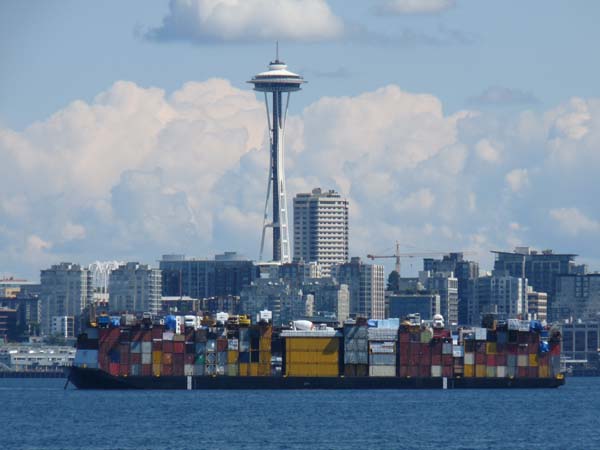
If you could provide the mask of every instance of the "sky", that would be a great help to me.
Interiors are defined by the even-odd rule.
[[[0,3],[0,168],[3,179],[0,198],[0,275],[38,279],[39,270],[64,260],[85,264],[98,260],[139,261],[155,265],[163,253],[179,253],[202,258],[234,249],[253,259],[258,257],[268,164],[267,135],[264,103],[245,81],[266,68],[278,39],[281,59],[309,82],[292,96],[286,141],[286,172],[289,198],[318,186],[339,191],[350,200],[350,254],[391,254],[398,239],[405,253],[465,251],[489,270],[494,262],[490,250],[512,250],[517,244],[578,254],[594,270],[600,269],[600,184],[595,181],[600,170],[600,60],[595,56],[600,38],[600,3],[596,1],[368,0],[238,0],[106,1],[102,2],[7,0]],[[404,259],[403,275],[412,275],[421,267],[420,259]]]

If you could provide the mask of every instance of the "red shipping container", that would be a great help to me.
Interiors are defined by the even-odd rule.
[[[401,344],[410,342],[409,333],[405,332],[400,332],[399,335],[399,341]]]
[[[487,355],[486,358],[486,365],[489,366],[496,366],[497,364],[496,355]]]
[[[561,352],[561,348],[560,344],[554,344],[550,346],[550,355],[553,356],[560,356]]]
[[[131,353],[130,356],[130,364],[141,364],[141,354],[139,353]]]
[[[217,339],[217,352],[222,352],[226,351],[228,347],[228,343],[227,339],[226,339],[221,338]]]
[[[176,376],[183,376],[184,374],[184,369],[183,365],[179,366],[175,366],[174,364],[173,369],[173,375]]]
[[[529,336],[529,332],[519,332],[517,341],[519,344],[528,343],[530,339]]]
[[[542,353],[538,355],[538,365],[542,366],[543,365],[549,365],[550,356],[549,352],[545,352],[547,353]]]
[[[442,364],[445,366],[452,366],[454,362],[453,357],[452,355],[443,355],[442,358]]]
[[[538,376],[538,367],[529,367],[528,372],[529,372],[528,376],[532,378],[537,378]]]
[[[527,367],[518,367],[517,372],[518,377],[521,378],[527,378],[529,374],[529,368]]]
[[[445,377],[451,378],[453,375],[453,366],[443,366],[442,369],[442,376]]]
[[[163,328],[162,327],[154,326],[151,331],[152,338],[155,339],[162,339],[163,332]]]
[[[144,376],[152,376],[152,364],[143,364],[141,367],[141,375]]]
[[[515,344],[511,343],[507,345],[507,353],[513,355],[517,355],[518,353],[518,344]]]
[[[143,332],[142,339],[145,342],[151,342],[152,340],[152,334],[150,330],[147,330]]]
[[[399,355],[399,361],[400,365],[408,365],[409,363],[409,355],[406,353],[402,353],[402,351]]]
[[[518,354],[521,355],[528,355],[529,353],[528,345],[526,344],[519,344],[518,347]]]
[[[403,365],[399,366],[399,376],[405,378],[409,376],[409,370],[407,366],[406,365]]]
[[[161,375],[166,376],[172,376],[173,374],[173,369],[172,365],[162,365],[161,370]]]
[[[173,362],[174,370],[176,366],[177,367],[181,366],[183,369],[184,361],[184,356],[183,354],[175,353],[173,355]]]
[[[163,349],[162,340],[153,340],[152,345],[152,351],[162,351]]]
[[[442,365],[442,355],[437,354],[433,354],[431,357],[431,364],[434,365]]]
[[[132,336],[131,338],[132,342],[141,342],[143,339],[143,335],[142,331],[134,331],[136,332],[132,332]]]
[[[424,364],[419,366],[419,377],[424,377],[426,378],[431,376],[431,366],[429,365],[424,365]]]
[[[428,344],[423,343],[420,347],[420,354],[422,355],[423,359],[429,360],[432,353]]]
[[[507,355],[505,354],[497,354],[496,357],[496,364],[499,366],[506,366],[507,364]]]
[[[184,342],[173,342],[173,353],[178,354],[183,354],[185,349],[185,346]]]
[[[185,354],[185,364],[194,364],[195,356],[195,354],[191,354],[187,353],[189,354]]]
[[[129,374],[129,365],[125,364],[120,364],[119,367],[119,375],[122,376],[128,376]]]
[[[163,341],[162,344],[162,351],[166,353],[173,353],[174,348],[173,343],[173,341]]]
[[[486,355],[482,353],[476,353],[475,356],[475,361],[476,365],[485,365],[486,363]]]
[[[540,336],[538,333],[531,333],[530,336],[529,342],[535,344],[539,344]]]
[[[431,348],[431,354],[442,354],[442,351],[443,345],[441,341],[436,341],[432,343]]]
[[[410,365],[408,368],[409,372],[409,376],[415,378],[419,376],[419,367],[416,365]]]
[[[537,353],[539,348],[539,344],[537,343],[529,343],[528,346],[528,353],[531,354],[535,354]]]
[[[118,376],[119,374],[119,369],[120,365],[117,363],[110,363],[109,366],[109,373],[114,376]]]

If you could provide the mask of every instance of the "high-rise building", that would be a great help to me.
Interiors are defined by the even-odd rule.
[[[553,321],[561,321],[569,319],[574,320],[580,319],[585,320],[600,320],[600,273],[556,275],[556,291],[554,300],[548,310]]]
[[[383,319],[385,315],[385,291],[384,266],[380,265],[363,263],[359,257],[354,257],[347,263],[333,266],[332,270],[332,274],[339,284],[347,284],[350,295],[350,314],[354,316],[361,316],[374,319]]]
[[[469,281],[479,277],[479,266],[478,262],[465,260],[462,252],[445,255],[440,259],[426,258],[423,260],[424,264],[424,270],[434,272],[453,272],[458,282],[458,324],[466,324],[468,321],[468,303]]]
[[[330,275],[332,265],[347,263],[349,256],[349,235],[348,216],[349,202],[333,190],[323,191],[318,187],[310,193],[301,193],[296,195],[293,202],[294,218],[294,261],[319,262],[325,276]]]
[[[156,315],[161,309],[161,271],[155,268],[151,268],[147,265],[143,265],[136,262],[129,262],[118,267],[110,272],[108,284],[109,302],[109,309],[114,312],[127,312],[131,313],[144,312],[149,312]]]
[[[422,320],[432,320],[435,314],[440,314],[440,295],[429,293],[416,293],[408,294],[394,293],[388,295],[387,299],[389,311],[389,317],[403,319],[410,314],[419,314]]]
[[[494,270],[491,275],[480,277],[470,282],[469,305],[469,317],[468,324],[475,325],[479,325],[484,314],[494,314],[501,319],[507,319],[520,317],[526,318],[528,313],[527,304],[527,280],[519,277],[512,276],[506,271]]]
[[[233,252],[227,252],[221,255],[216,255],[214,260],[202,259],[186,259],[184,255],[164,255],[159,264],[162,274],[162,295],[166,297],[187,296],[197,299],[224,296],[239,296],[243,287],[250,284],[257,277],[258,271],[253,262]]]
[[[454,326],[458,325],[458,281],[454,276],[453,272],[440,272],[420,271],[419,276],[420,282],[430,294],[439,294],[440,298],[440,313],[444,318],[446,322],[449,326]]]
[[[42,333],[47,334],[51,332],[52,318],[56,316],[72,316],[77,317],[86,306],[91,302],[93,293],[92,280],[92,274],[88,269],[76,264],[68,263],[61,263],[48,269],[41,271],[41,279],[40,298],[42,314]]]
[[[508,252],[494,251],[496,258],[494,265],[495,270],[507,271],[513,277],[527,278],[529,284],[535,291],[548,293],[548,306],[549,310],[553,310],[553,303],[556,292],[556,279],[557,275],[569,274],[585,274],[587,270],[586,265],[578,265],[573,261],[577,255],[573,254],[557,254],[550,250],[537,251],[529,247],[517,247],[513,253]],[[551,314],[550,320],[556,320]]]
[[[527,303],[528,313],[532,319],[543,321],[546,321],[548,317],[547,310],[547,293],[534,291],[532,287],[528,285],[527,298]]]
[[[257,74],[248,82],[254,85],[254,90],[264,93],[267,110],[268,126],[270,133],[270,165],[266,200],[260,252],[260,260],[262,261],[266,228],[272,228],[272,248],[273,256],[272,261],[286,263],[291,261],[291,252],[289,238],[287,200],[284,167],[284,137],[288,106],[291,93],[301,89],[301,85],[305,82],[301,76],[287,70],[287,65],[279,59],[278,50],[275,59],[268,66],[268,71]],[[272,221],[267,223],[269,200],[272,194]],[[269,112],[268,93],[272,94],[272,108]]]

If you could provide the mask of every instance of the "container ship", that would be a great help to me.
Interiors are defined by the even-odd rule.
[[[274,328],[268,321],[252,325],[245,316],[232,317],[224,323],[204,321],[198,324],[178,321],[169,316],[159,322],[146,317],[140,320],[111,320],[101,317],[96,325],[88,328],[78,337],[76,355],[68,380],[80,389],[388,389],[416,388],[437,389],[472,388],[552,388],[565,384],[560,362],[561,338],[559,329],[546,327],[535,321],[510,320],[503,322],[491,321],[486,327],[462,328],[452,332],[438,323],[417,323],[395,319],[349,321],[337,329],[314,325],[305,321],[294,322],[288,329]]]

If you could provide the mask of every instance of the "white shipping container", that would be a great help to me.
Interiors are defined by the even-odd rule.
[[[508,319],[508,329],[511,330],[519,330],[520,322],[520,320],[518,319]]]
[[[396,367],[395,365],[393,366],[373,366],[369,367],[369,376],[378,377],[395,377],[396,375]]]
[[[239,343],[238,339],[229,339],[228,342],[228,350],[230,350],[237,351],[239,348]]]
[[[396,349],[395,342],[370,342],[370,352],[373,353],[395,353]]]
[[[443,343],[442,346],[442,354],[448,355],[453,353],[453,350],[452,343]]]
[[[487,340],[487,329],[485,328],[474,328],[475,334],[475,339],[478,340],[483,341]]]
[[[475,364],[475,358],[474,353],[465,353],[464,356],[464,364],[467,365],[471,365]]]
[[[165,332],[163,332],[163,341],[172,341],[173,339],[174,333],[169,331]]]
[[[464,347],[461,345],[453,345],[452,350],[453,357],[458,358],[463,357],[464,355]]]
[[[528,355],[518,355],[517,362],[518,367],[528,367]]]
[[[440,365],[432,365],[431,368],[431,376],[434,377],[441,377],[442,375],[442,366]]]
[[[148,341],[144,341],[143,343],[142,341],[142,353],[152,354],[152,342]]]
[[[141,363],[144,364],[152,364],[152,354],[150,353],[142,353],[141,358]]]
[[[519,323],[519,331],[526,332],[528,332],[530,329],[530,325],[529,321],[523,320],[522,319]]]
[[[184,375],[187,376],[193,376],[194,374],[194,365],[190,364],[185,364],[184,367]]]
[[[507,376],[507,367],[505,366],[497,366],[497,377],[502,378],[508,377]]]

